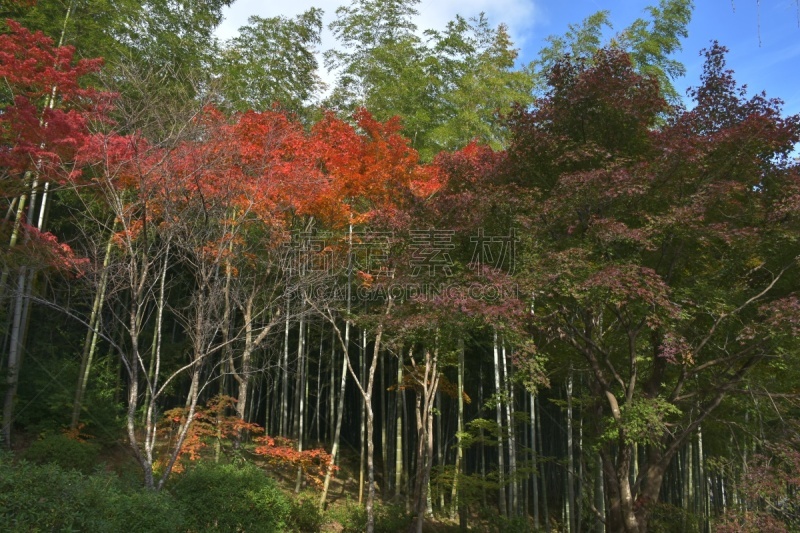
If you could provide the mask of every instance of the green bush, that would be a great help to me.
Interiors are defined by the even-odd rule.
[[[104,524],[97,523],[98,514],[89,505],[93,498],[103,497],[82,473],[74,470],[64,470],[55,464],[35,465],[24,461],[13,465],[9,458],[5,458],[0,469],[0,530],[10,531],[39,530],[51,531],[96,529]]]
[[[400,505],[378,505],[376,508],[376,515],[375,520],[376,524],[375,533],[393,533],[408,530],[411,524],[412,518],[406,511],[404,506]]]
[[[279,489],[271,478],[267,477],[264,472],[255,466],[247,464],[242,465],[203,463],[193,465],[183,474],[177,477],[171,488],[172,495],[188,510],[187,517],[189,528],[193,531],[260,532],[275,532],[287,530],[291,509],[291,502]]]
[[[310,492],[305,492],[292,499],[290,514],[288,521],[289,529],[294,532],[303,533],[314,533],[320,531],[324,521],[324,517],[319,508],[319,497],[316,493]]]
[[[493,507],[482,507],[479,512],[479,516],[482,522],[482,526],[485,531],[495,533],[530,533],[534,530],[529,517],[523,516],[504,517]]]
[[[193,511],[184,509],[167,491],[157,492],[144,489],[134,491],[122,492],[113,492],[109,495],[106,513],[113,527],[110,531],[116,531],[128,533],[133,530],[151,533],[174,533],[188,530],[186,516]]]
[[[329,517],[342,525],[342,529],[341,533],[359,533],[364,531],[367,519],[364,507],[358,504],[353,502],[348,499],[344,504],[333,506],[329,511]]]
[[[375,509],[375,533],[393,533],[408,530],[414,517],[407,513],[403,505],[381,505],[376,502]],[[367,516],[365,508],[361,505],[349,501],[344,505],[332,510],[331,517],[342,524],[342,533],[361,533],[366,529]]]
[[[136,524],[136,530],[165,533],[186,530],[183,511],[169,494],[151,492],[143,490],[124,490],[115,477],[104,473],[86,475],[72,469],[66,470],[53,463],[38,465],[24,461],[14,462],[10,456],[5,454],[0,457],[0,531],[98,531],[127,533]]]
[[[700,516],[673,505],[665,503],[655,503],[652,508],[652,512],[648,524],[648,531],[655,533],[670,533],[674,531],[682,531],[686,533],[698,533],[703,530],[703,522]]]
[[[76,440],[62,434],[50,434],[32,443],[22,456],[27,460],[38,464],[53,463],[64,469],[75,469],[85,473],[90,473],[95,469],[98,463],[99,451],[99,446],[90,442]]]

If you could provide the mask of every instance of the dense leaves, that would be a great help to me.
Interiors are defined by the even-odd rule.
[[[597,52],[591,62],[567,60],[553,66],[549,93],[532,111],[518,110],[511,120],[515,137],[509,152],[510,180],[535,191],[539,199],[533,210],[521,213],[523,224],[531,228],[526,270],[537,304],[532,322],[542,348],[581,357],[593,382],[594,411],[609,418],[596,419],[597,430],[607,438],[612,427],[616,442],[601,453],[606,474],[614,477],[612,491],[627,483],[632,441],[642,442],[641,422],[650,427],[648,469],[663,471],[682,443],[726,396],[742,386],[752,367],[765,360],[792,356],[782,345],[783,331],[795,327],[798,248],[794,221],[786,217],[776,220],[774,198],[792,196],[799,170],[786,157],[800,138],[800,117],[781,118],[778,103],[759,96],[746,99],[724,67],[724,49],[716,46],[707,51],[703,84],[692,92],[698,103],[692,111],[667,108],[655,79],[637,74],[627,54],[617,50]],[[642,467],[631,498],[611,492],[613,520],[644,529],[647,517],[640,502],[656,500],[662,480]],[[655,127],[669,109],[671,116],[663,126]]]
[[[36,439],[25,454],[32,460],[90,469],[99,450],[90,436],[103,430],[105,443],[126,439],[145,485],[165,498],[132,493],[105,479],[1,459],[8,529],[19,512],[37,528],[115,529],[133,513],[147,513],[173,530],[297,530],[303,519],[267,476],[323,487],[323,506],[333,472],[349,475],[348,445],[361,447],[359,487],[367,508],[340,519],[344,528],[381,529],[377,494],[405,496],[419,532],[431,507],[464,521],[477,515],[478,504],[498,506],[501,517],[480,524],[507,527],[526,519],[515,515],[532,502],[537,528],[559,504],[575,531],[601,515],[609,531],[641,532],[667,524],[676,499],[708,515],[710,490],[722,495],[722,529],[795,527],[797,435],[769,436],[791,410],[798,390],[800,168],[795,155],[800,136],[800,116],[784,116],[781,101],[746,94],[726,68],[724,47],[711,45],[699,85],[689,91],[691,109],[678,104],[672,82],[683,70],[671,57],[686,33],[691,2],[664,0],[603,47],[609,15],[603,11],[556,39],[528,69],[520,69],[506,25],[458,16],[441,31],[417,32],[417,0],[358,0],[338,9],[330,28],[339,45],[324,56],[336,79],[322,111],[313,108],[322,88],[315,57],[324,13],[314,8],[294,18],[254,18],[218,50],[211,33],[228,2],[118,2],[119,16],[99,15],[106,3],[71,1],[58,26],[46,17],[65,8],[51,2],[2,4],[16,17],[50,36],[10,20],[0,38],[0,194],[3,204],[0,304],[6,367],[4,438],[23,425],[13,412],[48,400],[45,413],[73,412],[68,433]],[[18,383],[46,383],[43,377],[18,379],[26,344],[36,373],[59,367],[77,379],[74,396],[17,390]],[[91,516],[88,497],[117,512]],[[105,54],[109,63],[83,59],[90,51]],[[40,485],[44,475],[53,477],[58,494]],[[382,525],[409,526],[388,512]],[[307,520],[319,527],[316,509]]]

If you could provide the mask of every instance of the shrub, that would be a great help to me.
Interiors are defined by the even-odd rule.
[[[289,529],[294,532],[303,533],[312,533],[320,531],[324,521],[324,517],[319,508],[318,502],[319,498],[317,494],[312,492],[305,492],[292,499],[290,515],[288,521]]]
[[[98,463],[99,447],[93,443],[75,439],[63,434],[50,434],[32,443],[22,456],[27,460],[38,464],[53,463],[64,469],[75,469],[87,474],[93,471]]]
[[[134,491],[122,492],[113,492],[109,495],[106,513],[112,526],[111,531],[117,531],[121,533],[129,533],[134,525],[136,531],[152,533],[174,533],[188,530],[186,517],[193,510],[183,508],[170,493],[164,491],[159,492],[143,489]]]
[[[408,530],[411,524],[412,518],[406,511],[403,505],[378,505],[376,508],[376,515],[375,519],[376,525],[375,529],[376,533],[393,533]]]
[[[165,533],[186,530],[183,511],[169,494],[149,492],[143,489],[125,491],[115,477],[104,473],[86,475],[72,469],[66,470],[53,463],[38,465],[23,461],[14,463],[9,455],[1,455],[0,460],[0,531],[96,531],[128,533],[134,523],[139,530]]]
[[[652,513],[648,522],[648,530],[654,533],[670,533],[674,531],[682,531],[686,533],[698,533],[703,531],[703,522],[702,517],[691,512],[669,504],[660,502],[652,505]]]
[[[528,533],[534,530],[529,517],[523,516],[519,516],[505,517],[499,513],[495,507],[481,507],[479,514],[482,524],[483,530],[494,533]]]
[[[267,531],[274,532],[286,530],[291,511],[291,505],[288,499],[262,470],[252,465],[218,464],[201,462],[193,465],[184,473],[176,478],[171,490],[176,499],[188,510],[187,519],[190,529],[194,531]]]
[[[375,533],[394,533],[407,530],[410,526],[413,517],[408,514],[402,505],[381,505],[376,502],[375,509]],[[367,516],[365,508],[361,505],[349,501],[332,511],[331,516],[342,524],[342,533],[361,533],[366,529]]]
[[[328,513],[331,519],[337,521],[342,525],[342,529],[341,533],[355,533],[364,531],[366,523],[366,512],[363,506],[353,502],[348,499],[344,504],[333,506]]]
[[[98,529],[96,514],[89,506],[90,498],[103,497],[102,493],[95,493],[95,488],[80,472],[73,470],[64,470],[55,464],[35,465],[24,461],[13,465],[11,459],[7,456],[0,467],[0,530],[11,531],[30,530],[34,531],[39,529],[49,531]]]

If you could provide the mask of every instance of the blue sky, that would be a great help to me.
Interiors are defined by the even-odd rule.
[[[766,90],[768,97],[778,97],[785,101],[785,113],[800,113],[800,6],[796,0],[695,0],[695,8],[689,28],[689,35],[677,57],[687,68],[687,77],[674,83],[681,94],[687,87],[698,84],[703,62],[698,52],[715,39],[730,49],[727,65],[736,72],[735,78],[741,84],[747,84],[750,94]],[[598,10],[609,9],[615,30],[621,30],[638,17],[645,16],[644,9],[649,5],[657,4],[657,0],[630,0],[613,2],[606,0],[422,0],[417,8],[420,13],[417,22],[420,30],[428,28],[440,29],[457,14],[469,17],[485,11],[492,24],[506,23],[520,51],[520,60],[526,62],[534,58],[549,34],[563,34],[570,23],[577,23]],[[266,17],[280,15],[293,16],[311,7],[324,9],[326,24],[334,18],[336,7],[347,4],[349,0],[295,0],[291,3],[256,0],[237,0],[226,12],[226,18],[217,33],[222,38],[230,38],[251,14]],[[329,34],[324,32],[321,50],[335,45]]]

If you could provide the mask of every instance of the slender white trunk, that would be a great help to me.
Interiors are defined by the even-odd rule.
[[[463,506],[459,501],[459,478],[461,477],[463,468],[463,448],[462,437],[464,429],[464,366],[465,352],[463,336],[458,343],[457,396],[457,440],[453,482],[451,493],[451,501],[450,518],[454,520],[457,510],[459,513],[459,521],[462,529],[466,529],[466,513],[461,510]]]
[[[336,411],[335,404],[335,386],[336,368],[335,343],[332,338],[331,343],[331,348],[329,374],[329,399],[328,426],[329,424],[328,433],[328,439],[332,440],[334,435]]]
[[[70,428],[75,431],[79,426],[80,420],[80,416],[86,391],[88,386],[89,377],[98,340],[97,330],[101,327],[102,321],[99,316],[90,321],[91,329],[87,332],[78,380],[73,406],[72,418]],[[100,299],[98,307],[102,306],[102,297]]]
[[[486,478],[486,453],[484,442],[484,432],[481,427],[479,430],[480,454],[480,463],[482,502],[483,507],[487,507]],[[479,368],[479,378],[478,401],[478,405],[483,405],[483,379],[482,364]]]
[[[425,348],[425,368],[420,368],[415,365],[415,379],[417,383],[416,398],[416,415],[418,439],[416,473],[414,495],[414,509],[415,517],[412,527],[418,533],[422,533],[423,524],[428,502],[428,489],[433,457],[433,401],[439,385],[438,356],[438,347],[431,353],[430,349]]]
[[[573,376],[572,367],[570,367],[567,383],[567,410],[566,414],[567,422],[567,461],[566,510],[567,519],[566,523],[569,533],[576,531],[575,510],[575,476],[573,432],[572,407]]]
[[[21,362],[22,346],[22,325],[24,313],[23,308],[24,299],[22,295],[26,291],[27,279],[26,269],[21,267],[17,281],[17,289],[20,293],[15,302],[12,322],[11,339],[8,360],[7,388],[4,402],[2,436],[5,446],[10,448],[14,409]]]
[[[389,488],[389,467],[388,440],[389,410],[387,407],[387,390],[385,382],[386,366],[386,355],[382,353],[380,364],[380,385],[381,417],[382,421],[381,428],[381,447],[383,471],[382,497],[385,501]]]
[[[341,430],[344,411],[344,404],[347,373],[347,355],[345,354],[342,361],[341,378],[340,385],[338,406],[331,453],[331,458],[327,468],[323,484],[323,488],[320,499],[320,507],[324,508],[331,479],[338,454],[340,441]],[[349,341],[351,325],[348,319],[345,326],[345,345],[349,347]]]
[[[703,531],[709,530],[709,515],[711,510],[710,503],[710,492],[708,489],[708,484],[706,478],[704,459],[702,427],[698,426],[698,466],[699,492],[701,504],[700,513],[703,523]]]
[[[505,474],[505,461],[504,457],[502,404],[503,390],[501,386],[498,334],[495,328],[493,335],[494,373],[494,379],[496,398],[496,421],[498,428],[498,481],[499,485],[498,494],[498,507],[502,516],[508,516],[506,497]]]
[[[367,422],[367,458],[368,486],[366,506],[367,516],[367,533],[374,533],[375,527],[374,507],[376,494],[375,487],[374,456],[374,413],[372,405],[372,396],[374,388],[375,374],[379,358],[383,329],[383,325],[379,325],[377,331],[375,338],[372,360],[368,372],[366,393],[362,390],[366,406]],[[387,304],[386,314],[388,315],[391,309],[391,299]]]
[[[403,360],[401,351],[398,361],[397,379],[396,416],[395,463],[395,496],[399,503],[404,479],[403,462],[403,456],[404,452],[403,445],[403,370],[404,365]]]
[[[506,409],[509,439],[508,442],[509,464],[509,515],[515,516],[519,513],[518,504],[518,494],[516,460],[516,450],[514,420],[514,394],[513,385],[511,381],[510,364],[507,360],[505,341],[503,339],[502,344],[502,356],[505,394],[507,399]]]
[[[298,397],[298,431],[297,446],[298,452],[303,452],[304,420],[305,396],[303,392],[306,379],[304,358],[305,360],[305,321],[304,314],[301,314],[300,321],[299,330],[298,363],[299,378]],[[302,468],[298,467],[297,477],[295,489],[295,493],[299,493],[302,485]]]
[[[344,410],[344,405],[346,382],[349,358],[350,335],[351,325],[350,319],[351,303],[352,263],[352,248],[353,226],[352,221],[349,225],[348,240],[348,263],[347,272],[348,278],[346,294],[347,301],[346,303],[347,317],[345,325],[345,333],[343,345],[343,357],[337,418],[335,427],[330,461],[327,468],[320,500],[320,507],[324,509],[330,483],[339,449],[340,436]],[[338,335],[339,331],[334,322],[334,332]]]
[[[436,444],[437,452],[437,464],[440,469],[444,466],[444,457],[442,431],[442,410],[441,393],[437,392],[435,399],[435,408],[438,414],[435,418]],[[443,511],[445,504],[444,497],[444,490],[439,490],[438,510]],[[432,512],[432,506],[429,500],[429,512]]]
[[[605,506],[604,483],[603,476],[602,461],[600,457],[595,458],[596,463],[594,476],[595,482],[594,493],[595,507],[599,515],[605,517]],[[597,520],[594,527],[595,533],[603,533],[605,530],[604,524],[599,520]]]
[[[162,334],[163,312],[166,302],[165,293],[165,282],[168,266],[170,245],[167,243],[160,279],[155,332],[151,349],[151,357],[148,372],[144,404],[145,409],[145,423],[147,419],[147,413],[151,412],[150,406],[158,384],[158,379],[160,368],[160,360],[162,340]]]
[[[537,444],[538,440],[536,434],[536,394],[530,393],[530,414],[531,462],[533,471],[532,476],[532,496],[534,527],[535,530],[539,528],[540,520],[539,506],[538,487],[538,481],[540,476],[538,470],[538,459],[537,452],[538,446]]]
[[[252,293],[241,308],[245,332],[244,337],[244,345],[241,356],[241,369],[237,372],[233,361],[230,362],[232,373],[238,385],[238,396],[236,406],[237,415],[241,420],[245,420],[248,407],[255,403],[250,400],[250,386],[253,372],[252,365],[253,354],[264,341],[270,332],[274,324],[272,321],[262,327],[258,334],[254,335],[254,325],[257,313],[254,309],[256,294]]]
[[[540,475],[542,482],[541,486],[542,496],[542,516],[546,533],[550,533],[549,511],[548,502],[547,481],[546,476],[543,474],[546,467],[546,463],[542,463],[542,471]],[[536,420],[536,428],[539,446],[543,449],[541,414],[540,402],[536,402],[537,413]]]
[[[283,360],[282,369],[282,399],[280,417],[280,435],[284,437],[288,436],[288,397],[289,393],[288,389],[289,355],[289,309],[290,303],[288,293],[286,299],[284,342]]]
[[[361,400],[360,449],[359,476],[359,495],[358,502],[362,504],[364,493],[365,471],[366,448],[365,444],[367,419],[367,408],[365,399],[362,394]],[[360,331],[361,339],[359,354],[359,375],[358,380],[362,385],[365,381],[365,362],[366,340],[366,331]]]
[[[321,381],[321,372],[323,353],[323,336],[321,331],[320,336],[319,352],[317,362],[316,394],[315,405],[315,416],[314,420],[315,430],[315,436],[317,441],[321,441],[322,437],[320,431],[320,409],[322,388]]]

